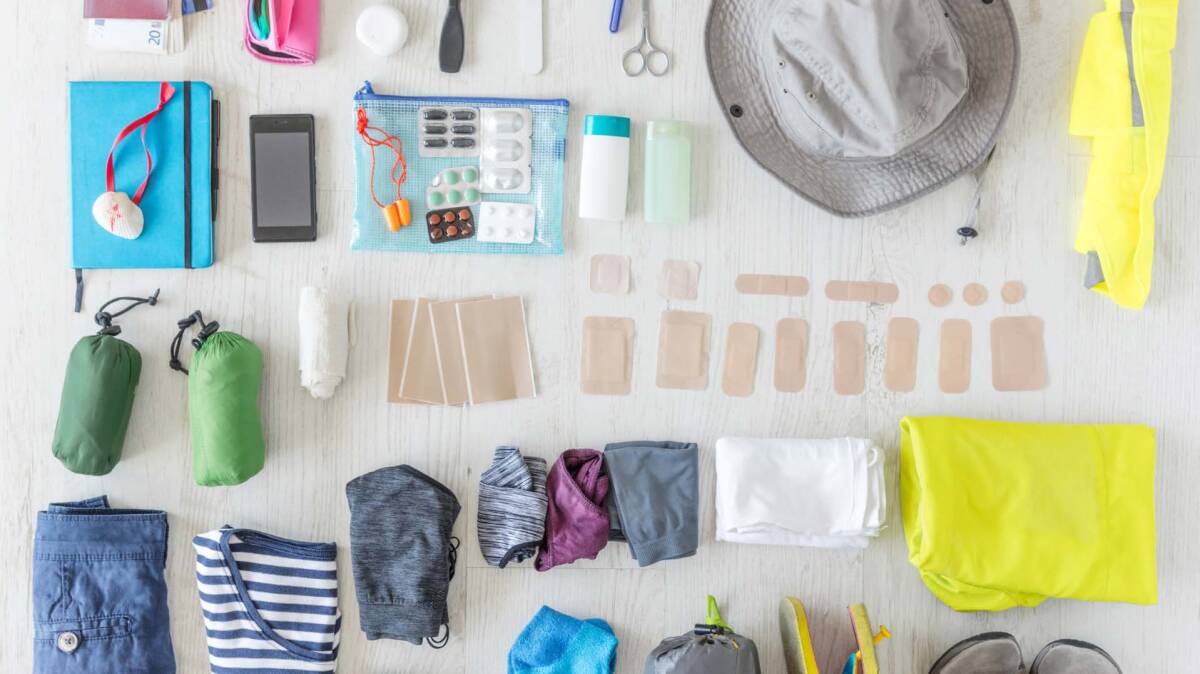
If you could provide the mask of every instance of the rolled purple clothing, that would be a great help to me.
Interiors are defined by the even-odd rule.
[[[548,500],[545,538],[540,547],[534,567],[539,571],[547,571],[556,566],[571,563],[581,558],[594,559],[607,543],[609,530],[609,516],[605,504],[609,489],[609,479],[603,470],[603,453],[590,449],[568,449],[561,455],[550,470],[546,483]]]

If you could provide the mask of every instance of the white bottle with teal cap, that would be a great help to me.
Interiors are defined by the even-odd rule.
[[[626,117],[605,115],[590,115],[585,118],[580,181],[579,217],[620,223],[625,218],[628,191],[630,119]]]
[[[650,223],[686,224],[690,217],[691,140],[688,123],[677,121],[649,121],[646,130],[644,180],[644,221]]]

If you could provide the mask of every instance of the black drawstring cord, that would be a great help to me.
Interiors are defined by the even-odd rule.
[[[199,349],[208,337],[219,330],[219,323],[215,321],[205,323],[201,312],[197,310],[187,317],[176,322],[179,330],[173,339],[170,348],[170,360],[169,364],[172,369],[188,374],[188,370],[184,368],[179,358],[179,354],[185,332],[192,326],[199,322],[201,329],[197,336],[190,341],[195,349]]]
[[[448,573],[448,583],[455,577],[458,549],[461,543],[460,539],[452,535],[449,541],[451,541],[448,553],[449,568]],[[450,637],[449,623],[443,623],[444,633],[437,637],[426,637],[425,641],[432,649],[442,649],[447,645]]]
[[[105,303],[94,316],[95,323],[101,327],[97,334],[114,336],[121,333],[121,327],[112,324],[112,320],[143,304],[156,305],[158,300],[159,289],[157,289],[147,298],[133,297],[120,297],[114,298]],[[110,305],[121,301],[127,301],[132,303],[121,310],[114,313],[110,313],[104,310]]]

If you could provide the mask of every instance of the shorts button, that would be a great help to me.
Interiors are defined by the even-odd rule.
[[[65,653],[70,653],[74,651],[78,648],[80,640],[78,635],[74,632],[61,632],[57,638],[57,646],[59,650]]]

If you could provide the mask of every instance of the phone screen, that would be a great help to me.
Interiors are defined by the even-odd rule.
[[[258,132],[253,137],[256,226],[260,228],[297,227],[309,227],[313,226],[312,201],[312,161],[310,155],[310,133],[298,131]]]

